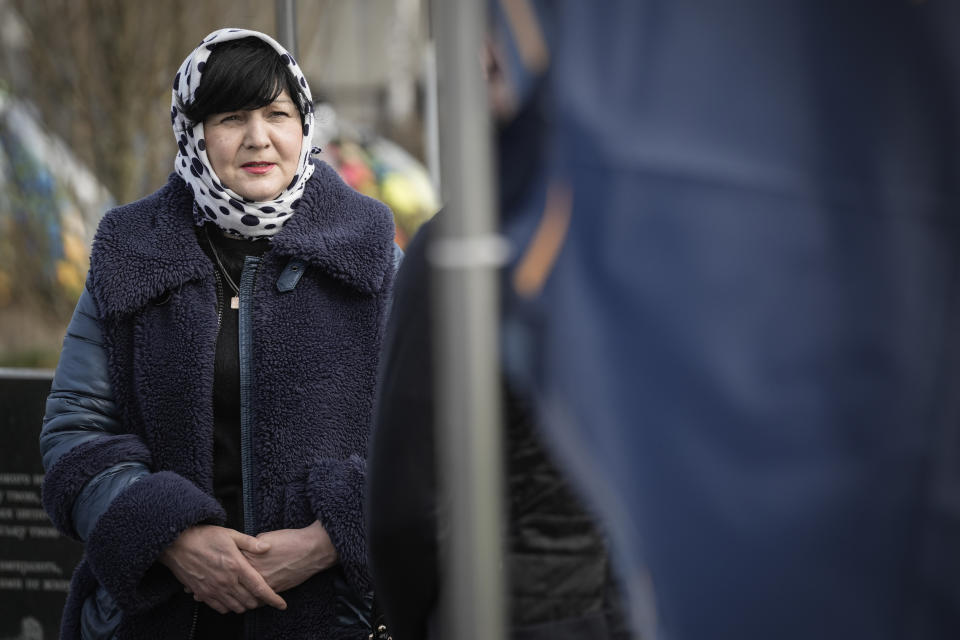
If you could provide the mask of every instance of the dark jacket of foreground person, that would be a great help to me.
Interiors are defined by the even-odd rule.
[[[437,489],[434,471],[433,366],[429,273],[425,248],[436,224],[428,223],[409,247],[397,279],[394,307],[385,343],[378,413],[369,461],[368,541],[377,595],[394,640],[419,640],[436,635],[435,621],[440,578],[437,552]],[[526,403],[505,384],[505,452],[508,519],[504,526],[511,638],[521,640],[572,638],[628,638],[620,611],[619,596],[613,577],[605,538],[545,449]]]

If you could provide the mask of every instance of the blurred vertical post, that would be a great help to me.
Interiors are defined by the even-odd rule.
[[[486,29],[486,3],[475,0],[437,0],[431,4],[431,25],[436,46],[439,99],[439,143],[444,207],[429,254],[435,303],[433,311],[436,351],[437,466],[443,493],[440,521],[443,559],[441,637],[462,640],[496,640],[504,637],[504,584],[501,537],[502,489],[501,411],[499,366],[497,269],[502,263],[505,251],[496,230],[491,128],[486,85],[480,64]]]
[[[299,60],[299,54],[297,49],[296,26],[296,9],[295,0],[276,0],[276,35],[278,42],[290,52],[294,59]]]
[[[422,65],[424,82],[424,153],[427,166],[434,189],[439,193],[441,186],[441,178],[439,152],[438,126],[438,100],[435,41],[431,39],[424,48]]]

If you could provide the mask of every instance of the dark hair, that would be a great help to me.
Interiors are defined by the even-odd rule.
[[[302,121],[309,107],[305,93],[281,56],[272,46],[257,37],[251,36],[214,45],[203,71],[203,77],[191,103],[184,104],[178,99],[178,107],[192,126],[213,114],[241,110],[257,109],[273,102],[282,91],[286,90],[296,106]]]

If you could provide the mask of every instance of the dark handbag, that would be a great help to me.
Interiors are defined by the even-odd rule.
[[[389,634],[384,615],[382,611],[377,605],[375,594],[372,600],[372,623],[370,628],[370,632],[368,636],[368,640],[393,640]]]
[[[335,605],[336,609],[337,624],[347,637],[364,638],[368,640],[392,640],[387,628],[383,612],[377,605],[375,596],[372,590],[359,594],[348,584],[342,571],[338,568],[334,573],[334,586],[336,597]]]
[[[372,629],[368,636],[368,640],[392,640],[392,636],[388,632],[386,625],[381,623],[376,625],[376,628]]]

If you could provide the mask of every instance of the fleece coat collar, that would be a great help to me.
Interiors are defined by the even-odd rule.
[[[121,315],[137,309],[190,281],[208,276],[212,266],[192,233],[184,233],[194,226],[192,213],[193,199],[185,181],[172,173],[166,186],[147,198],[118,208],[103,221],[95,239],[90,271],[97,274],[98,304],[103,315]],[[379,214],[382,204],[355,191],[345,184],[328,164],[319,162],[306,187],[297,212],[271,242],[274,255],[301,258],[338,282],[365,294],[379,294],[392,268],[391,220]],[[149,210],[150,216],[133,215],[140,210]]]

